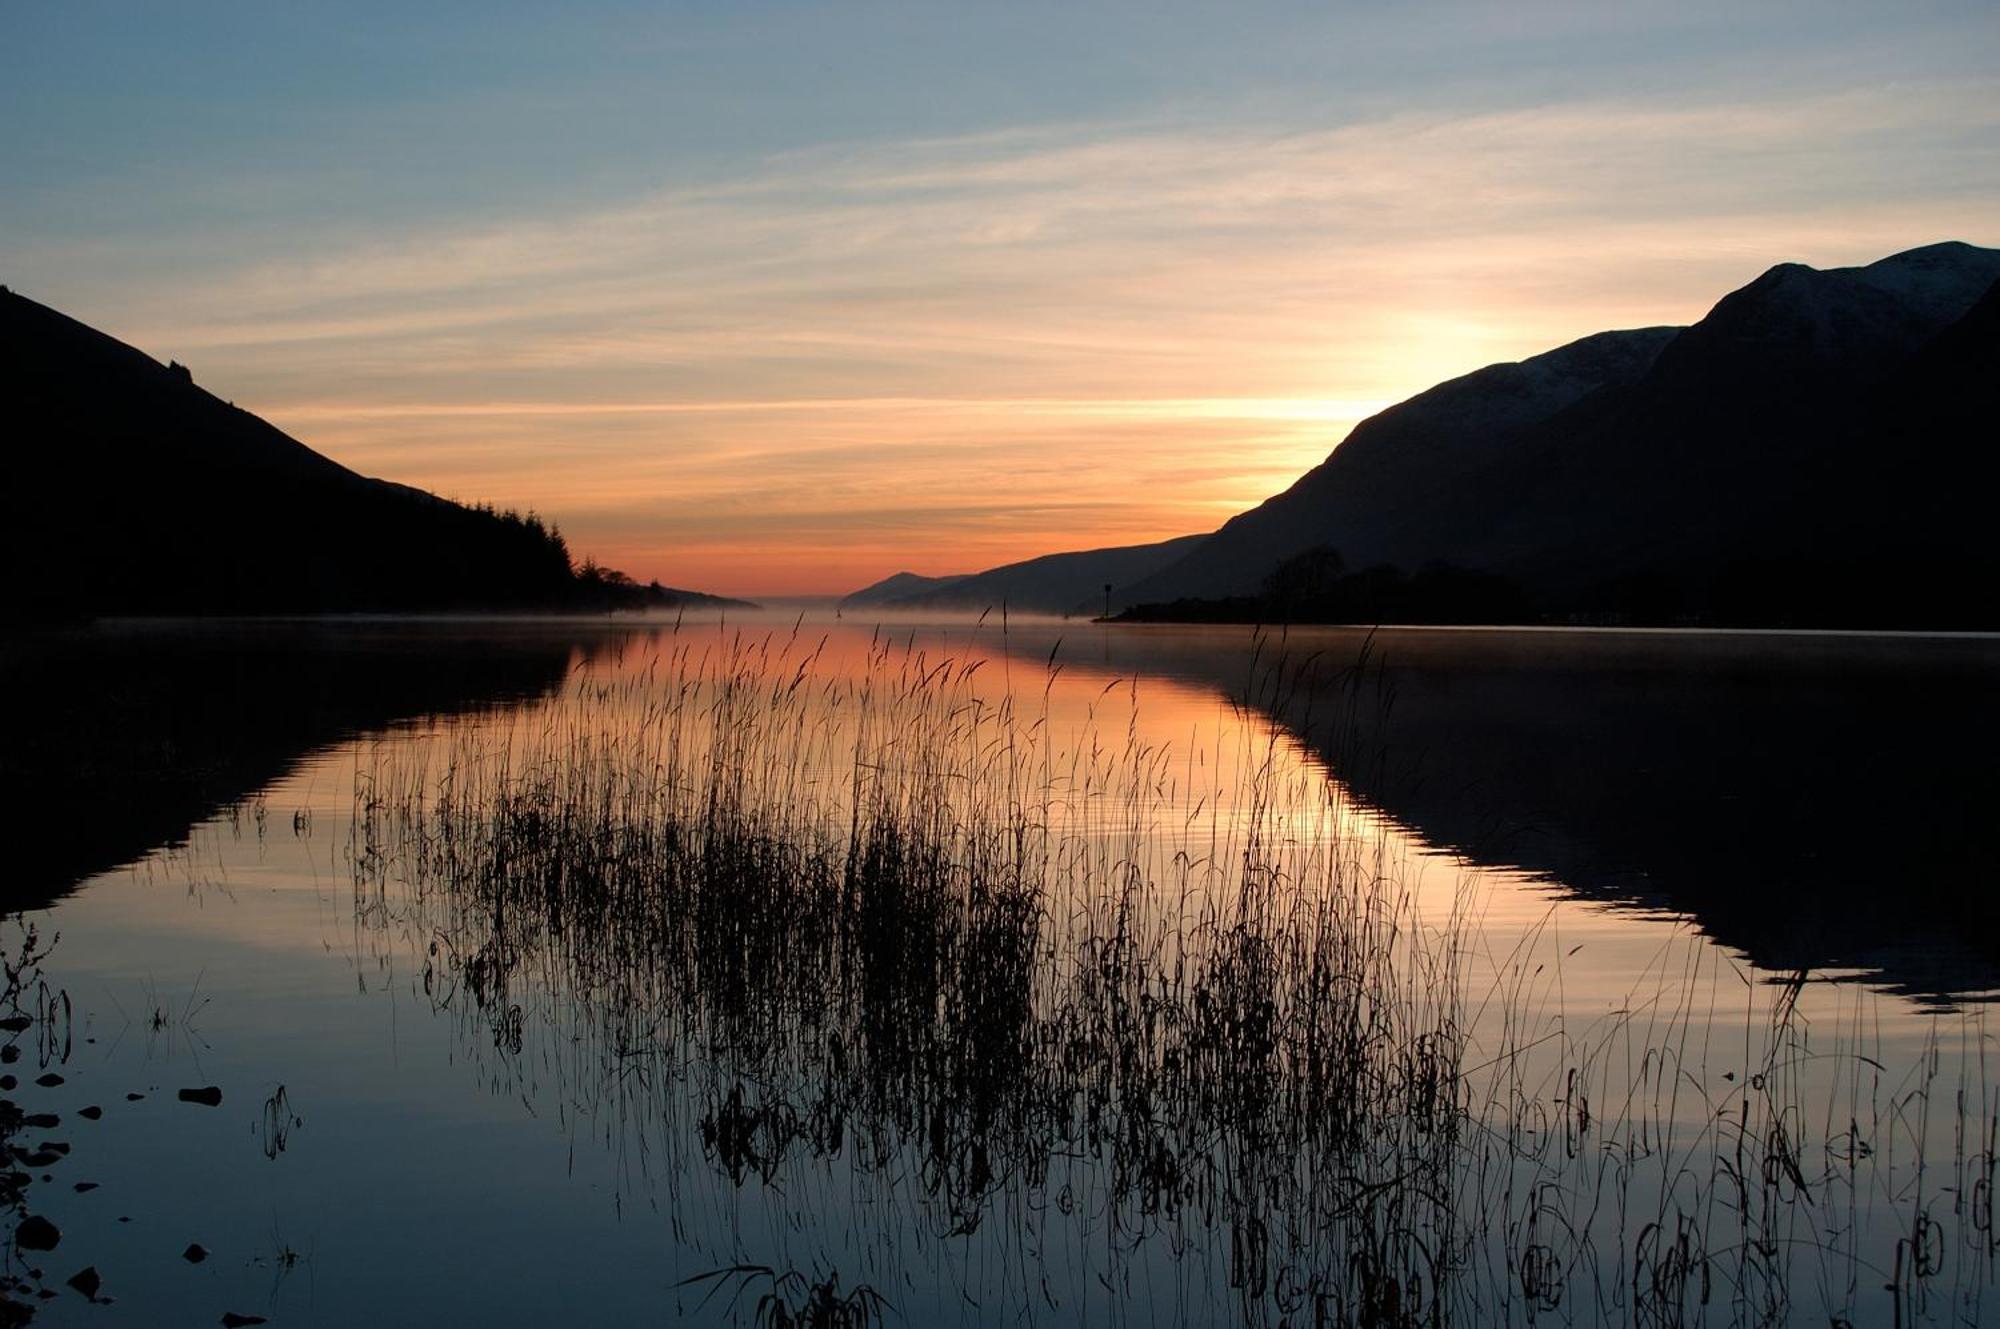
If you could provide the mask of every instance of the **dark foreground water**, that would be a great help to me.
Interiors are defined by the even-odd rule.
[[[539,1323],[774,1322],[780,1312],[909,1323],[1997,1323],[1993,1198],[2000,1081],[1984,1011],[2000,980],[1993,841],[2000,644],[1991,639],[1416,631],[1378,633],[830,623],[134,624],[12,641],[5,648],[8,955],[34,930],[47,958],[18,974],[12,1060],[16,1301],[44,1323]],[[100,1305],[64,1281],[92,1268]]]

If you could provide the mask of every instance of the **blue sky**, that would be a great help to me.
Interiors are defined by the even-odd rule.
[[[116,6],[2,2],[0,20],[0,282],[195,369],[200,381],[355,467],[460,496],[540,507],[588,550],[643,575],[723,590],[835,590],[909,564],[930,572],[1208,528],[1315,463],[1361,415],[1448,376],[1609,326],[1685,321],[1772,262],[1853,263],[1944,237],[2000,244],[2000,11],[1991,5],[1026,5]]]

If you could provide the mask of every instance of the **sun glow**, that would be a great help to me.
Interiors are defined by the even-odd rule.
[[[1955,233],[1986,234],[2000,198],[1965,181],[2000,178],[2000,102],[1990,82],[1945,81],[1893,90],[1740,94],[1699,103],[1634,95],[1520,107],[1317,112],[1304,123],[1080,120],[946,136],[795,147],[603,200],[346,232],[309,250],[219,252],[203,237],[200,261],[155,261],[136,282],[104,246],[0,243],[8,268],[69,275],[31,291],[158,355],[192,363],[198,381],[355,469],[461,498],[541,511],[583,552],[647,580],[741,595],[845,592],[899,569],[939,572],[1201,532],[1293,483],[1370,414],[1449,378],[1606,329],[1686,322],[1777,259],[1850,263]],[[1919,169],[1929,160],[1958,162],[1946,181]]]

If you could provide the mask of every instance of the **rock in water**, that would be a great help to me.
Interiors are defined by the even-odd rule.
[[[38,1215],[32,1215],[22,1220],[15,1232],[15,1242],[23,1250],[44,1251],[53,1250],[61,1240],[60,1230],[50,1221]]]
[[[198,1088],[183,1088],[178,1093],[179,1100],[213,1107],[219,1106],[222,1100],[222,1091],[217,1085]]]

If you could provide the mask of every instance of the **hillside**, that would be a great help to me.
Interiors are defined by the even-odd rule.
[[[242,614],[495,608],[592,609],[709,602],[710,597],[639,585],[591,566],[579,577],[562,537],[535,517],[464,506],[407,486],[363,477],[197,386],[190,373],[0,287],[0,396],[7,421],[5,455],[15,502],[1,547],[0,602],[10,621],[115,614]]]
[[[1526,361],[1493,365],[1449,381],[1363,421],[1329,457],[1281,493],[1224,524],[1207,542],[1148,578],[1120,587],[1114,598],[1123,605],[1144,600],[1255,594],[1271,571],[1286,559],[1330,541],[1352,567],[1410,559],[1418,540],[1406,516],[1444,476],[1477,468],[1506,453],[1528,430],[1603,387],[1631,382],[1645,372],[1679,328],[1652,328],[1596,334]]]
[[[1785,263],[1725,298],[1692,327],[1599,335],[1515,365],[1496,366],[1450,382],[1372,418],[1290,490],[1236,519],[1172,566],[1119,590],[1120,605],[1258,593],[1286,560],[1333,549],[1350,571],[1388,563],[1410,572],[1438,563],[1507,581],[1531,617],[1833,626],[1981,626],[1991,620],[1995,565],[1980,504],[1995,478],[1988,437],[2000,349],[1993,325],[2000,252],[1952,242],[1899,254],[1866,267],[1823,271]]]
[[[901,571],[841,598],[837,606],[844,611],[891,605],[901,599],[946,587],[965,579],[965,574],[937,576],[926,576],[907,571]]]
[[[1194,534],[1155,543],[1052,554],[997,567],[919,594],[897,598],[893,607],[914,609],[997,610],[1003,605],[1015,612],[1093,615],[1102,612],[1104,587],[1121,585],[1140,579],[1178,559],[1209,537]]]

